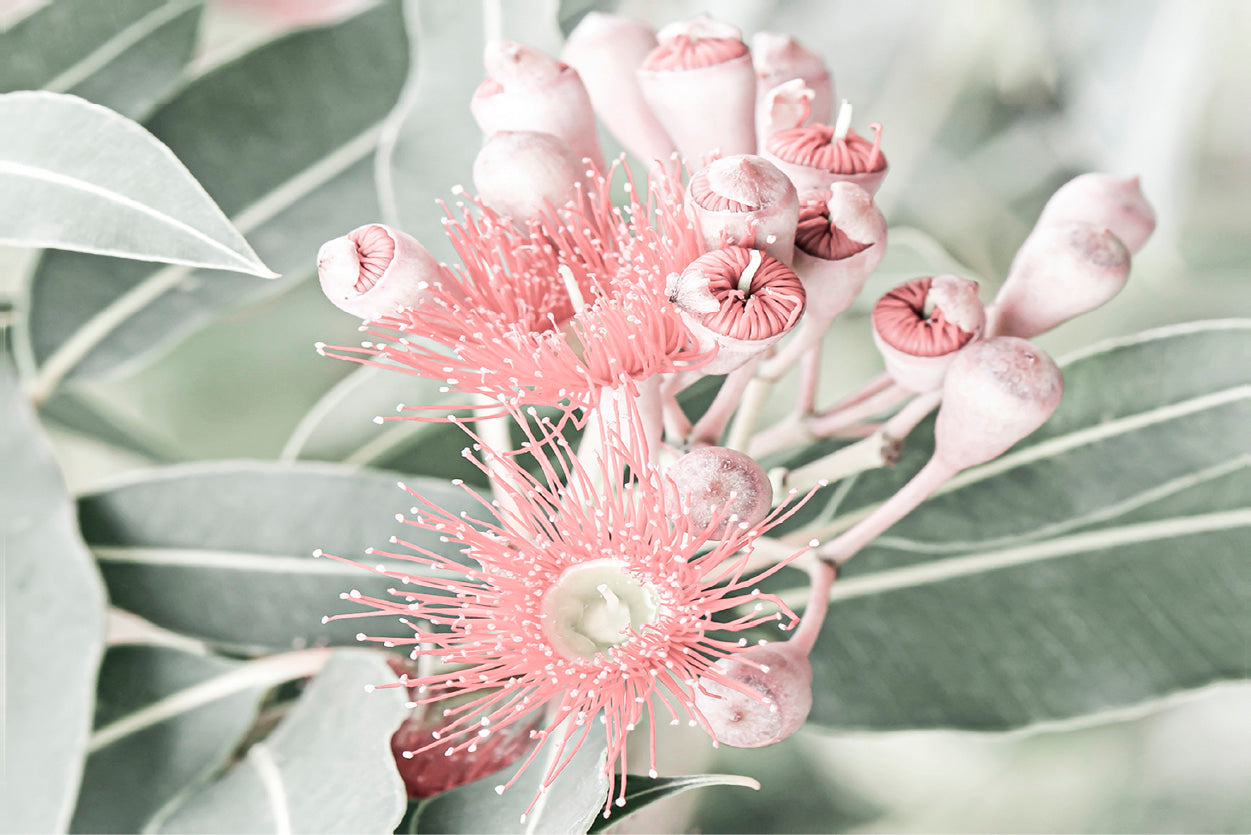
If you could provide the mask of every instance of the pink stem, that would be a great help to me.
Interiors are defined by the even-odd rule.
[[[903,440],[942,400],[942,389],[936,391],[923,393],[905,406],[882,425],[882,432],[885,437],[892,440]]]
[[[800,381],[796,404],[796,412],[801,415],[808,415],[814,411],[820,376],[821,349],[819,343],[809,347],[800,360]]]
[[[864,384],[860,389],[837,402],[822,414],[830,414],[855,404],[881,391],[894,385],[894,380],[887,371],[883,373]]]
[[[847,427],[860,423],[893,407],[912,396],[913,393],[893,384],[838,409],[829,410],[811,419],[808,426],[813,435],[820,438],[830,437]]]
[[[691,438],[695,443],[717,444],[732,416],[742,401],[742,395],[753,378],[760,359],[755,359],[728,374],[714,400],[705,413],[695,424],[691,432]]]
[[[837,574],[836,566],[824,560],[814,560],[810,570],[810,593],[807,606],[804,611],[800,625],[789,640],[788,645],[792,645],[805,654],[811,653],[828,612],[829,604],[830,590]]]

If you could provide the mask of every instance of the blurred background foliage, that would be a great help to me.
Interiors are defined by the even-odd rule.
[[[825,57],[835,76],[837,94],[856,105],[857,123],[881,121],[891,170],[878,200],[891,225],[916,227],[934,238],[946,255],[917,247],[922,261],[960,264],[954,271],[985,281],[989,299],[1047,196],[1071,175],[1091,169],[1138,175],[1160,218],[1156,234],[1136,260],[1129,286],[1114,303],[1042,337],[1041,344],[1057,355],[1105,337],[1190,319],[1251,315],[1251,163],[1246,136],[1251,135],[1251,5],[1240,0],[878,0],[720,0],[708,3],[624,0],[617,10],[661,25],[706,9],[750,32],[765,29],[793,34]],[[722,771],[752,775],[765,785],[759,796],[738,788],[707,788],[651,808],[629,826],[637,831],[667,827],[681,814],[698,831],[1248,831],[1251,814],[1251,684],[1222,685],[1086,727],[1066,727],[1005,736],[939,732],[828,736],[809,731],[768,752],[709,752],[706,745],[670,736],[662,761],[669,772]],[[86,491],[106,478],[153,461],[278,457],[301,418],[352,367],[317,357],[312,342],[354,341],[356,323],[324,302],[316,285],[312,249],[303,268],[290,274],[281,292],[235,308],[124,375],[80,386],[74,396],[127,435],[147,437],[156,456],[144,456],[61,426],[50,430],[72,491]],[[202,11],[190,72],[160,79],[157,97],[286,28],[337,18],[360,4],[354,0],[211,0]],[[831,337],[826,396],[846,390],[880,367],[863,323],[853,318]],[[35,261],[29,252],[0,249],[0,298],[6,317]],[[449,27],[441,46],[455,45],[456,20],[475,4],[424,1],[420,4]],[[445,194],[469,172],[434,161],[441,180],[419,184],[431,194]],[[15,20],[39,3],[0,1],[0,22]],[[466,102],[446,102],[449,124],[464,125]],[[569,21],[594,3],[565,2],[560,8]],[[429,242],[438,229],[410,227],[409,232]],[[514,11],[551,4],[503,0]]]

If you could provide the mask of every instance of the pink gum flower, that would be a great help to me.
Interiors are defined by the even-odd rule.
[[[715,152],[726,155],[756,153],[755,118],[756,79],[749,52],[738,29],[703,15],[683,23],[670,24],[659,32],[659,43],[637,72],[645,98],[684,158],[694,167]]]
[[[889,374],[900,387],[913,392],[933,391],[941,387],[948,369],[958,353],[983,334],[985,323],[985,312],[979,299],[977,283],[951,275],[915,279],[890,290],[875,304],[871,317],[874,341],[882,354]]]
[[[589,12],[569,36],[562,53],[563,59],[579,73],[597,113],[608,129],[629,151],[645,161],[668,160],[677,148],[646,102],[636,72],[658,43],[654,29],[643,22],[606,13]]]
[[[585,166],[574,154],[567,144],[552,134],[523,131],[501,131],[491,136],[475,158],[472,177],[479,197],[499,213],[520,221],[525,221],[540,214],[549,207],[558,208],[573,200],[584,177]]]
[[[754,155],[737,155],[716,160],[692,176],[687,191],[688,203],[696,215],[706,246],[713,250],[727,244],[760,249],[789,265],[793,259],[795,231],[799,216],[798,195],[788,177],[765,159]]]
[[[802,284],[793,271],[782,262],[757,250],[738,247],[727,247],[707,253],[692,261],[674,282],[670,293],[702,351],[715,350],[717,355],[699,370],[706,375],[726,374],[761,356],[797,324],[804,311],[805,296]]]
[[[795,255],[792,265],[805,286],[808,314],[824,321],[831,321],[850,307],[861,291],[867,279],[881,262],[886,250],[887,223],[868,192],[853,183],[836,182],[826,191],[810,192],[801,196],[800,213],[796,231]]]
[[[1036,225],[1037,229],[1074,222],[1086,222],[1109,230],[1122,241],[1132,256],[1138,252],[1153,232],[1156,221],[1155,213],[1143,194],[1137,177],[1121,178],[1105,173],[1086,173],[1072,179],[1055,192],[1045,205]]]
[[[508,41],[487,43],[483,59],[489,77],[476,90],[470,103],[471,111],[486,137],[501,131],[531,131],[555,135],[567,144],[579,160],[588,159],[598,171],[606,171],[606,165],[598,139],[595,117],[587,91],[575,70],[535,49],[520,43]]]
[[[631,472],[632,483],[604,479],[587,469],[561,437],[539,449],[533,434],[527,439],[540,471],[535,475],[473,436],[484,460],[470,457],[507,496],[496,504],[461,484],[482,506],[478,513],[452,513],[413,489],[416,505],[403,524],[435,535],[446,545],[434,551],[396,536],[391,549],[369,550],[369,559],[408,563],[409,571],[330,557],[396,580],[387,597],[341,596],[364,609],[326,619],[396,617],[414,632],[408,639],[357,637],[361,640],[411,648],[410,657],[434,656],[449,668],[378,686],[411,688],[413,704],[445,705],[442,726],[411,755],[429,750],[465,751],[546,711],[540,727],[530,732],[539,743],[497,790],[503,792],[527,768],[546,768],[543,784],[548,785],[592,733],[605,735],[608,752],[603,774],[625,795],[626,737],[631,730],[685,718],[713,732],[696,705],[694,691],[699,682],[731,683],[716,661],[742,654],[749,645],[739,634],[768,624],[791,627],[797,619],[779,599],[756,586],[799,553],[754,576],[746,572],[755,540],[791,515],[804,502],[784,503],[762,520],[715,543],[674,512],[648,451],[601,426],[604,436],[603,472]],[[649,771],[656,770],[653,734]]]
[[[888,163],[880,148],[881,126],[876,123],[869,125],[876,135],[871,143],[848,128],[843,136],[839,136],[836,128],[825,124],[815,124],[781,131],[769,137],[761,153],[789,175],[800,192],[828,189],[834,182],[845,181],[859,185],[872,194],[877,191],[888,170]]]
[[[434,294],[436,285],[450,291],[457,282],[416,239],[390,227],[380,224],[369,224],[353,230],[345,236],[328,241],[320,248],[317,259],[318,275],[323,292],[331,302],[341,309],[361,319],[372,319],[417,305]]]
[[[768,93],[785,82],[801,80],[804,86],[812,91],[811,108],[808,118],[816,123],[828,123],[833,116],[834,92],[833,80],[826,65],[819,55],[806,48],[794,38],[784,34],[762,31],[754,35],[751,42],[751,52],[757,79],[757,104],[761,104]],[[758,141],[763,142],[766,134],[758,134]]]
[[[1076,316],[1101,306],[1120,292],[1127,280],[1131,264],[1130,253],[1120,239],[1108,229],[1082,222],[1038,227],[1026,240],[1014,258],[1008,277],[998,292],[992,309],[990,333],[1028,338],[1042,333]]]

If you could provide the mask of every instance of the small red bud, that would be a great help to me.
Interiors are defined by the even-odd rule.
[[[767,516],[773,504],[773,491],[767,473],[754,459],[738,451],[718,446],[700,447],[681,457],[666,470],[666,494],[672,512],[683,514],[690,522],[692,530],[700,534],[713,529],[708,538],[712,540],[724,539],[732,531],[755,526]]]
[[[1156,223],[1155,213],[1143,194],[1137,177],[1121,178],[1105,173],[1085,173],[1069,181],[1054,193],[1042,210],[1035,228],[1081,221],[1109,230],[1119,238],[1132,255],[1138,252],[1152,233]]]
[[[577,184],[582,181],[585,167],[575,156],[567,144],[552,134],[523,131],[502,131],[490,137],[475,159],[473,170],[473,180],[480,198],[501,214],[522,222],[540,213],[548,206],[560,208],[575,197]]]
[[[705,674],[696,686],[695,706],[708,722],[714,739],[720,743],[741,748],[757,748],[774,744],[792,735],[803,725],[810,711],[812,702],[812,671],[806,650],[787,642],[756,647],[733,657],[718,660],[714,673]]]

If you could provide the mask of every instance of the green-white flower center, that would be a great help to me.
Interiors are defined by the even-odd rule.
[[[610,559],[599,559],[573,566],[565,570],[543,599],[543,630],[555,649],[569,659],[588,658],[631,640],[641,628],[655,621],[660,609],[658,596],[652,587],[641,583],[628,572],[624,563]]]

